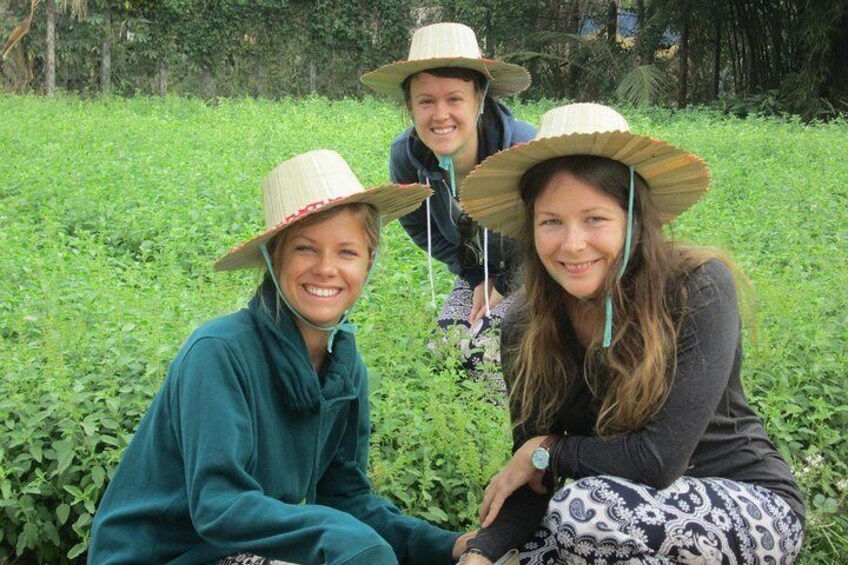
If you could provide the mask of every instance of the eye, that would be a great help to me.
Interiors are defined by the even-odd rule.
[[[317,251],[315,247],[305,244],[300,244],[294,247],[295,251],[299,253],[314,253]]]
[[[433,103],[433,99],[422,98],[424,99],[419,99],[417,103],[420,106],[425,106],[429,105]]]
[[[340,249],[340,254],[345,257],[354,258],[359,256],[360,254],[356,249],[350,248],[345,248],[341,250]]]
[[[607,218],[600,216],[591,216],[587,218],[587,222],[590,224],[598,224],[603,222],[607,220]]]
[[[555,218],[547,218],[540,221],[538,225],[545,226],[561,225],[561,221],[559,219]]]
[[[456,95],[454,96],[449,97],[449,101],[452,103],[460,103],[464,101],[464,98]]]

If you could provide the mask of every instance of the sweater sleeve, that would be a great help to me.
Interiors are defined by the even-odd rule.
[[[421,564],[450,564],[453,546],[459,534],[438,528],[423,520],[403,515],[394,505],[372,492],[371,484],[366,474],[370,436],[370,419],[366,376],[364,367],[360,364],[358,383],[358,405],[357,426],[348,426],[340,449],[329,468],[318,483],[318,503],[338,509],[355,517],[371,527],[391,545],[400,563]]]
[[[692,273],[688,285],[689,303],[678,339],[676,374],[667,398],[661,409],[641,430],[614,438],[571,436],[564,441],[558,463],[565,474],[573,478],[604,474],[615,475],[657,488],[664,488],[686,472],[692,456],[712,418],[728,384],[740,336],[740,325],[735,284],[729,270],[718,261],[710,261]]]
[[[240,362],[223,339],[203,338],[193,344],[182,361],[170,404],[174,430],[183,458],[189,509],[195,529],[202,538],[216,546],[257,553],[267,557],[299,562],[318,562],[356,564],[395,562],[393,552],[369,527],[344,511],[317,504],[290,504],[265,495],[260,485],[247,471],[256,456],[254,452],[255,438],[249,407],[251,400]]]

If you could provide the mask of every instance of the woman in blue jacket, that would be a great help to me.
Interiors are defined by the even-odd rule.
[[[365,191],[343,159],[333,151],[319,150],[294,157],[275,168],[262,183],[267,231],[231,251],[214,265],[219,270],[266,267],[264,280],[246,309],[202,325],[184,344],[116,470],[96,513],[88,557],[89,564],[267,562],[272,559],[298,563],[368,564],[381,563],[448,563],[463,550],[464,538],[402,514],[387,501],[373,494],[366,474],[370,430],[366,370],[357,351],[347,315],[361,293],[377,253],[380,221],[387,222],[418,206],[429,192],[425,187],[386,185]]]
[[[442,23],[421,28],[414,34],[407,60],[384,66],[361,77],[363,83],[405,105],[414,124],[392,142],[389,167],[391,181],[402,183],[418,182],[429,185],[435,192],[428,202],[400,219],[401,224],[415,243],[432,257],[446,264],[457,277],[455,285],[438,318],[439,326],[446,330],[455,326],[471,330],[471,353],[465,366],[473,378],[481,377],[478,367],[484,349],[497,350],[497,336],[489,330],[493,319],[500,320],[510,304],[502,300],[508,295],[515,262],[512,241],[482,230],[461,210],[455,194],[463,179],[477,164],[498,151],[534,138],[535,130],[530,124],[515,119],[507,107],[495,101],[494,96],[515,94],[530,86],[529,72],[519,66],[482,58],[473,29],[458,23]]]

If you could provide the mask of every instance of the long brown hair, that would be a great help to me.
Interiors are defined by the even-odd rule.
[[[595,297],[589,299],[590,305],[600,309],[607,294],[612,300],[614,313],[612,342],[609,348],[601,348],[602,330],[597,327],[587,348],[582,369],[578,365],[578,346],[574,335],[567,335],[567,303],[571,298],[547,272],[536,251],[534,243],[534,204],[556,173],[567,172],[612,197],[626,210],[629,187],[629,168],[622,163],[602,157],[578,155],[554,158],[534,166],[522,176],[520,188],[525,212],[524,231],[519,241],[525,258],[523,295],[514,312],[516,340],[510,366],[505,368],[512,383],[509,401],[518,412],[514,427],[523,427],[541,434],[559,431],[550,429],[561,406],[575,380],[585,378],[598,403],[598,417],[594,432],[600,436],[612,436],[640,429],[659,409],[665,400],[674,377],[679,326],[686,308],[686,278],[693,269],[716,257],[732,267],[727,258],[714,251],[676,244],[664,235],[661,221],[644,180],[636,174],[635,182],[633,245],[625,274],[618,280],[622,254],[610,265],[605,282]]]

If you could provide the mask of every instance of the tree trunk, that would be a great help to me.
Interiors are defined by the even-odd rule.
[[[618,25],[618,13],[617,0],[610,0],[608,5],[606,27],[606,34],[607,40],[610,46],[616,45]]]
[[[168,91],[168,72],[167,65],[164,60],[160,59],[157,63],[157,90],[160,96],[166,96]]]
[[[47,16],[46,17],[46,51],[45,74],[45,87],[47,96],[55,96],[55,78],[56,74],[55,53],[55,17],[56,9],[54,0],[46,0],[45,4]]]
[[[111,54],[112,14],[108,3],[106,3],[105,10],[104,35],[101,47],[101,61],[100,78],[101,94],[105,96],[109,94],[111,89]]]
[[[314,61],[310,59],[308,66],[308,88],[310,93],[315,93],[317,79],[316,72],[316,67]]]
[[[683,108],[687,105],[688,91],[688,59],[689,43],[690,21],[690,9],[688,5],[684,5],[683,23],[680,44],[679,56],[680,64],[680,72],[678,96],[677,104],[679,108]]]
[[[210,68],[208,66],[204,66],[201,71],[201,92],[204,99],[209,100],[215,97],[216,92],[215,81]]]
[[[486,8],[486,46],[485,53],[487,58],[494,59],[495,57],[495,36],[491,6]]]
[[[717,12],[715,20],[715,33],[713,45],[713,72],[711,90],[711,100],[718,99],[720,82],[720,56],[721,52],[722,12],[722,4],[720,0],[716,4]]]

